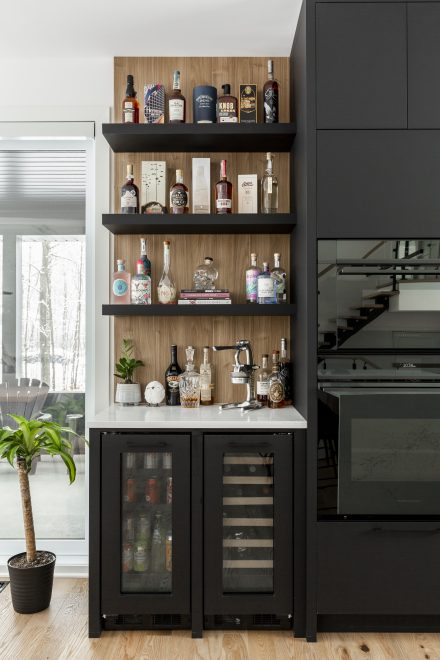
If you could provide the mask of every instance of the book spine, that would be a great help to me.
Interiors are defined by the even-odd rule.
[[[221,293],[220,294],[210,293],[212,294],[207,293],[191,294],[182,293],[180,296],[181,299],[189,299],[187,300],[194,299],[227,299],[230,297],[229,294],[225,294]]]
[[[183,305],[186,304],[190,305],[213,304],[231,304],[231,299],[229,298],[227,299],[216,300],[210,299],[179,299],[177,303]]]

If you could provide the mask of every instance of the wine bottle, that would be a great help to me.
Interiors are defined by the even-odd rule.
[[[183,372],[177,361],[177,345],[171,345],[171,361],[165,373],[165,396],[166,404],[172,406],[180,406],[179,378],[179,375]]]

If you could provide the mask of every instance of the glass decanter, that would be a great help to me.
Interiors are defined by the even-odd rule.
[[[191,346],[186,347],[186,356],[187,360],[186,369],[179,377],[179,386],[181,407],[186,408],[197,408],[200,404],[200,374],[195,370],[194,363],[194,355],[195,349]]]
[[[177,304],[177,294],[175,282],[170,269],[170,241],[163,241],[164,253],[164,266],[162,275],[157,287],[158,301],[162,304]]]
[[[218,272],[213,263],[213,259],[210,257],[205,257],[204,263],[198,266],[195,270],[193,278],[194,285],[196,290],[204,291],[209,290],[213,290],[215,287],[215,282],[218,277]]]

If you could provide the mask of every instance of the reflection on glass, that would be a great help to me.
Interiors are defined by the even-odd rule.
[[[273,490],[274,486],[273,471],[273,454],[262,454],[254,453],[226,453],[223,457],[223,590],[230,593],[237,592],[247,593],[251,592],[266,593],[273,593]]]
[[[172,452],[127,452],[122,454],[122,519],[121,542],[122,592],[141,593],[171,593],[172,587]]]

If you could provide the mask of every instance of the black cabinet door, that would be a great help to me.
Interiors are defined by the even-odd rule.
[[[149,434],[107,433],[102,440],[101,566],[102,571],[101,614],[190,614],[190,436],[186,434]]]
[[[317,146],[317,221],[319,238],[430,238],[439,236],[440,207],[440,131],[318,131]]]
[[[438,561],[440,550],[440,521],[426,522],[379,522],[318,522],[318,544],[319,550],[318,573],[318,613],[398,615],[440,614],[440,571]]]
[[[440,3],[408,3],[408,128],[440,128]]]
[[[255,615],[259,617],[291,614],[293,607],[292,491],[292,434],[209,434],[204,437],[204,609],[205,615]]]
[[[407,128],[407,68],[406,9],[404,3],[355,3],[317,3],[316,8],[316,56],[317,78],[317,128]]]

